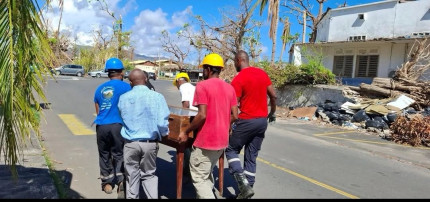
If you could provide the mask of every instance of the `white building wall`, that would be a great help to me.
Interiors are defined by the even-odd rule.
[[[419,0],[417,1],[410,1],[402,3],[398,3],[398,1],[385,1],[342,8],[332,9],[318,26],[320,30],[318,32],[317,41],[324,42],[348,41],[349,36],[366,36],[366,40],[378,38],[386,38],[409,37],[415,32],[428,32],[430,35],[430,0]],[[357,19],[359,14],[364,14],[364,20]]]
[[[393,37],[393,28],[395,16],[394,8],[397,2],[394,1],[366,6],[362,6],[354,8],[349,8],[347,7],[339,9],[335,9],[331,11],[330,29],[328,39],[329,42],[342,41],[348,41],[349,36],[366,36],[366,39],[383,38],[389,38]],[[358,14],[364,14],[364,20],[358,19]]]
[[[377,77],[389,77],[390,72],[394,71],[402,65],[407,59],[407,55],[412,46],[413,41],[412,41],[398,43],[392,42],[370,42],[350,43],[345,42],[320,45],[322,44],[313,44],[312,46],[323,46],[323,49],[309,48],[304,48],[300,46],[311,46],[310,44],[301,45],[297,45],[294,50],[295,50],[294,54],[294,64],[299,65],[303,63],[307,63],[306,58],[302,55],[309,54],[302,51],[307,49],[310,54],[321,54],[319,53],[312,53],[312,50],[321,50],[324,55],[323,60],[323,65],[329,70],[333,71],[334,60],[334,56],[350,55],[354,55],[353,68],[353,73],[352,77],[354,78],[355,76],[357,57],[360,55],[379,55],[378,70]],[[339,50],[341,50],[341,48],[343,53],[339,54]],[[366,53],[361,53],[364,49]],[[300,51],[302,52],[300,56]],[[372,51],[374,53],[369,53]]]
[[[394,28],[395,37],[406,36],[411,35],[412,32],[428,32],[430,35],[430,0],[420,0],[418,1],[409,1],[411,2],[397,4],[397,9]]]
[[[147,72],[155,72],[156,67],[152,66],[142,65],[135,65],[135,68],[137,68]]]

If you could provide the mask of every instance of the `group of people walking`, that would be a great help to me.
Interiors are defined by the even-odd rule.
[[[269,77],[262,69],[249,66],[249,55],[244,51],[240,51],[235,55],[234,64],[238,73],[230,84],[219,78],[220,73],[224,67],[224,60],[220,55],[213,53],[206,55],[199,67],[203,69],[203,79],[194,86],[185,72],[180,72],[172,83],[180,90],[182,106],[189,109],[197,110],[197,115],[191,118],[191,124],[179,134],[179,144],[185,144],[188,140],[188,133],[195,132],[192,146],[185,151],[184,169],[185,175],[191,179],[196,191],[196,197],[202,199],[215,198],[214,190],[214,179],[212,173],[218,159],[225,153],[228,163],[229,171],[236,181],[239,191],[237,198],[245,199],[253,197],[256,172],[256,159],[264,139],[268,121],[275,121],[276,101],[276,95]],[[131,71],[129,77],[130,84],[123,82],[122,77],[123,64],[118,58],[111,58],[106,62],[105,69],[109,74],[110,80],[99,86],[95,93],[94,99],[97,116],[95,121],[96,127],[99,156],[101,187],[103,191],[110,194],[117,185],[118,198],[139,198],[158,199],[158,178],[156,174],[156,160],[160,142],[169,134],[168,120],[170,113],[167,103],[163,95],[147,87],[148,79],[144,71],[137,69]],[[238,154],[245,147],[243,167]],[[270,113],[267,106],[267,95],[270,100]]]

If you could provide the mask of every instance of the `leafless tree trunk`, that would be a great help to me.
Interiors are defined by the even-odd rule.
[[[306,21],[310,21],[312,23],[306,23],[308,28],[310,28],[312,32],[311,32],[309,41],[310,43],[314,43],[316,41],[317,27],[318,24],[327,13],[328,13],[329,9],[323,10],[323,8],[324,2],[328,1],[326,0],[315,0],[318,4],[319,7],[318,12],[316,15],[311,12],[312,10],[313,5],[309,4],[309,0],[291,0],[287,1],[284,1],[286,2],[282,5],[289,9],[296,14],[297,20],[299,24],[304,25],[304,21],[302,20],[301,19],[303,12],[305,12],[307,17]]]

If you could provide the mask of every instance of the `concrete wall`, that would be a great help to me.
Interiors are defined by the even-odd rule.
[[[348,41],[350,36],[366,36],[366,40],[380,38],[413,37],[413,32],[428,32],[430,36],[430,0],[419,0],[417,1],[410,1],[403,3],[398,3],[398,1],[384,1],[347,7],[333,9],[325,16],[323,20],[318,26],[319,30],[317,36],[317,42],[329,42]],[[358,15],[363,14],[365,19],[359,19]]]
[[[334,102],[341,102],[343,103],[351,100],[343,96],[342,92],[344,87],[342,86],[338,86],[318,85],[314,86],[298,85],[290,85],[280,89],[276,89],[276,93],[278,98],[277,101],[277,105],[283,107],[303,107],[316,104],[325,103],[326,100],[330,100]]]
[[[403,64],[406,60],[414,41],[412,40],[394,41],[379,41],[357,42],[344,42],[320,44],[312,44],[296,45],[293,55],[293,60],[294,64],[299,65],[303,63],[307,63],[307,59],[304,55],[308,54],[323,55],[323,63],[326,68],[332,71],[333,69],[334,56],[349,55],[354,55],[353,68],[353,79],[355,76],[356,65],[357,56],[362,55],[379,55],[378,72],[376,77],[389,77],[390,72],[394,71]]]

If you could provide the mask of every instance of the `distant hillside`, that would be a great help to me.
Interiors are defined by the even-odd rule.
[[[159,57],[161,58],[155,57],[153,57],[144,55],[136,54],[135,52],[133,60],[148,60],[152,61],[162,59],[167,59],[169,58]]]
[[[148,60],[152,61],[160,59],[170,59],[168,58],[163,57],[157,58],[159,57],[153,57],[139,54],[135,53],[133,57],[133,60]],[[79,50],[84,49],[88,49],[92,48],[91,46],[87,46],[77,45],[77,46]]]

